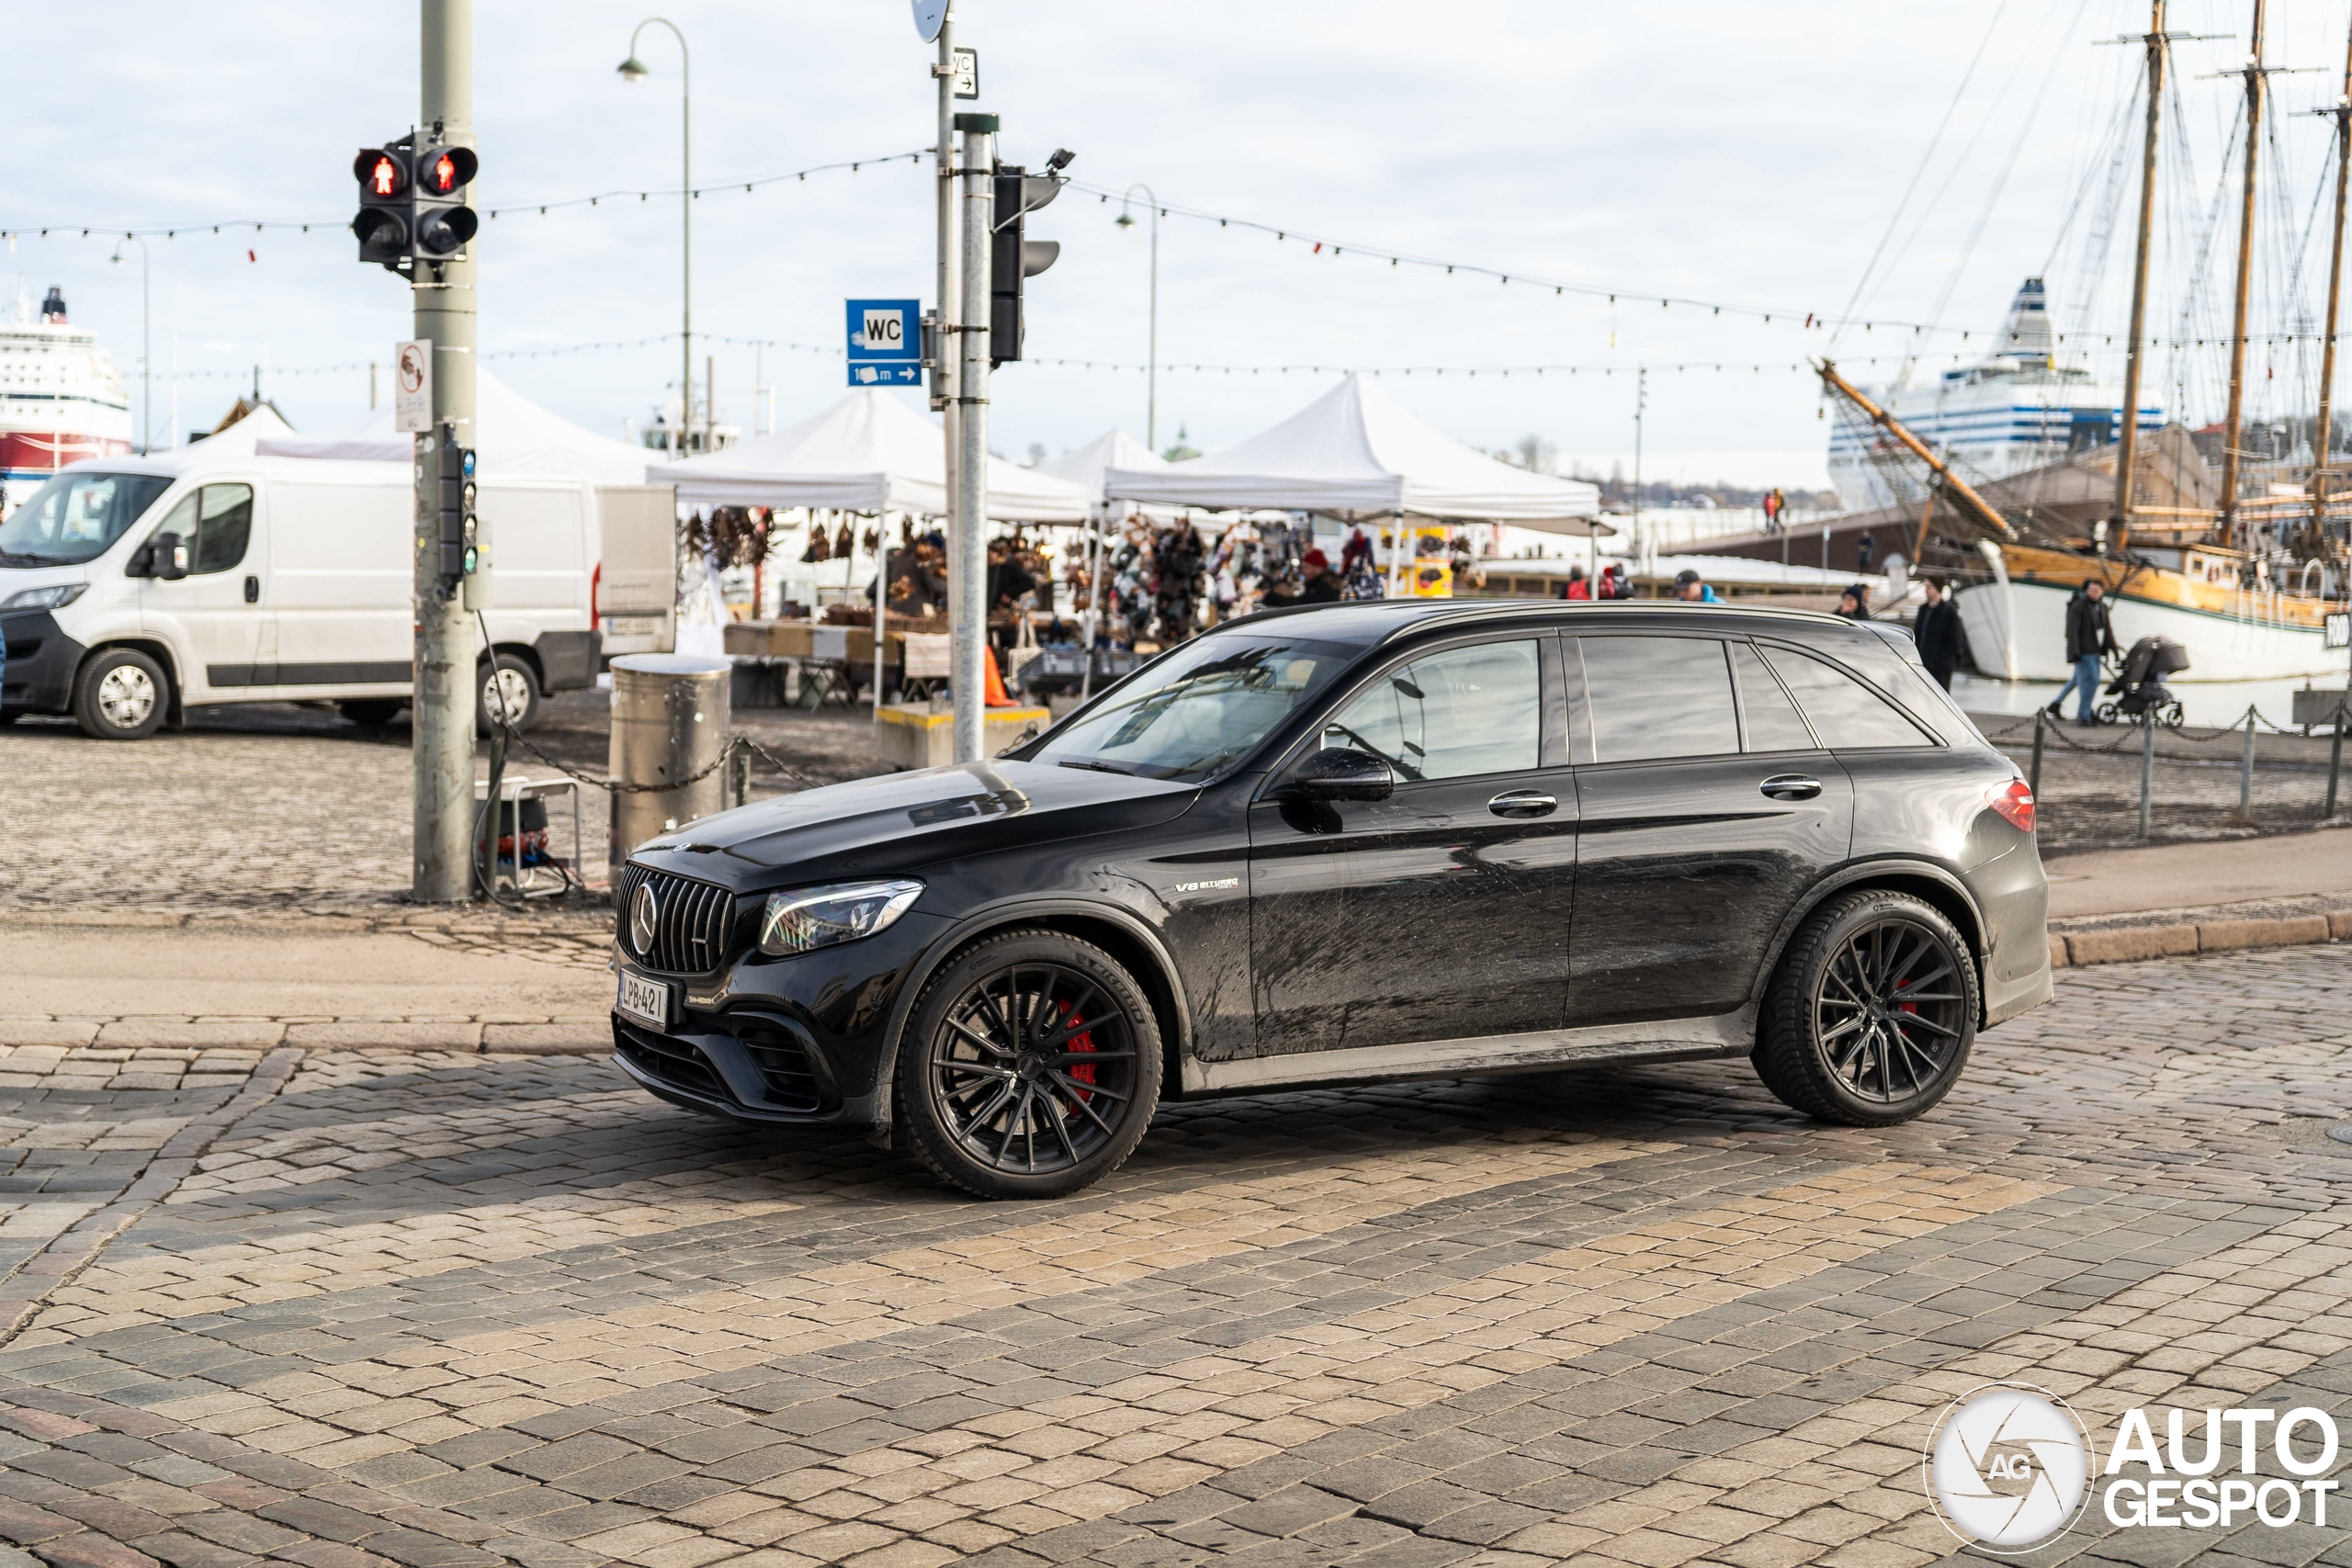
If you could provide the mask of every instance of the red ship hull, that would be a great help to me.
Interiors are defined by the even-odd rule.
[[[126,454],[131,450],[130,442],[103,436],[74,433],[0,431],[0,474],[27,477],[50,471],[85,458]]]

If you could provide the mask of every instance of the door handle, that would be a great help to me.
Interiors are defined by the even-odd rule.
[[[243,578],[243,601],[248,604],[257,603],[260,596],[260,587],[257,577],[254,575],[247,575]]]
[[[1511,818],[1534,818],[1547,816],[1556,809],[1557,802],[1555,796],[1534,790],[1513,790],[1498,795],[1489,801],[1488,809],[1494,815]]]
[[[1795,774],[1775,776],[1765,781],[1759,786],[1761,794],[1778,800],[1793,801],[1813,799],[1822,794],[1822,785],[1817,780]]]

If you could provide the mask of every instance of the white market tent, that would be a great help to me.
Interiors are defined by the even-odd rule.
[[[820,414],[775,434],[744,441],[726,450],[650,466],[647,477],[653,482],[676,484],[681,504],[834,508],[865,513],[897,512],[944,516],[948,511],[942,429],[880,388],[860,388]],[[1087,520],[1097,496],[1068,481],[991,457],[987,473],[987,512],[991,520],[1080,524]]]
[[[1113,499],[1209,508],[1278,508],[1362,519],[1382,514],[1452,522],[1492,522],[1563,535],[1611,535],[1616,531],[1599,521],[1600,493],[1593,484],[1534,473],[1493,459],[1432,428],[1402,408],[1374,382],[1358,372],[1283,422],[1228,449],[1179,465],[1111,467],[1104,475],[1103,491]]]
[[[502,477],[542,477],[581,479],[598,485],[640,485],[647,482],[647,466],[658,454],[582,428],[529,401],[486,369],[477,369],[476,418],[470,439],[484,475]],[[333,460],[410,463],[414,437],[395,430],[390,408],[372,412],[363,423],[342,434],[312,436],[274,433],[262,437],[255,449],[262,456]],[[254,423],[250,417],[231,431]]]
[[[1129,470],[1164,470],[1172,466],[1121,429],[1114,427],[1083,446],[1037,465],[1036,471],[1075,484],[1097,499],[1108,499],[1103,487],[1105,472],[1113,468]]]

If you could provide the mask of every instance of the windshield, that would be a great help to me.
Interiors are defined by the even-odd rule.
[[[1250,751],[1284,718],[1310,700],[1363,651],[1353,647],[1294,638],[1226,635],[1201,637],[1114,691],[1090,711],[1049,735],[1029,761],[1135,774],[1146,778],[1190,782],[1206,779]]]
[[[0,524],[0,565],[18,568],[85,563],[96,558],[119,538],[173,481],[169,476],[95,472],[78,469],[57,474]]]

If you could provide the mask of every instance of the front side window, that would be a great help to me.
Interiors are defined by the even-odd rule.
[[[235,482],[202,486],[197,499],[197,531],[191,552],[192,576],[232,570],[242,563],[249,543],[253,513],[253,491],[249,486]]]
[[[1026,759],[1034,761],[1182,782],[1204,781],[1253,750],[1281,721],[1314,698],[1362,651],[1347,645],[1234,634],[1197,637],[1115,689],[1086,713],[1052,731]]]
[[[1836,750],[1924,747],[1934,743],[1890,703],[1859,681],[1826,662],[1784,648],[1766,648],[1766,658],[1801,705],[1824,745]]]
[[[1536,768],[1540,762],[1542,688],[1538,643],[1532,638],[1454,648],[1419,659],[1381,676],[1324,726],[1322,745],[1351,747],[1383,757],[1407,782],[1473,776]]]
[[[76,468],[55,475],[0,525],[0,566],[29,567],[85,563],[99,557],[122,536],[172,482],[168,476],[94,472]]]
[[[1742,750],[1724,645],[1717,639],[1677,637],[1585,637],[1581,639],[1587,700],[1596,761],[1604,763],[1736,754]]]

